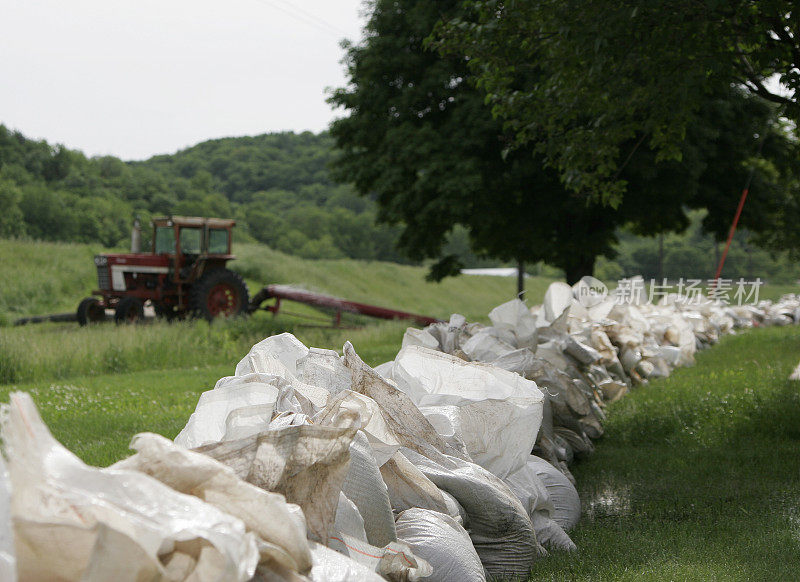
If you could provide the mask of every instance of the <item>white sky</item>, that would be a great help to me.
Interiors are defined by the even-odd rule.
[[[339,42],[342,38],[360,39],[362,0],[75,0],[0,0],[0,123],[34,138],[81,150],[88,155],[114,155],[126,159],[142,159],[158,153],[169,153],[210,138],[246,135],[285,130],[323,130],[335,114],[325,102],[326,88],[341,86],[345,82]]]

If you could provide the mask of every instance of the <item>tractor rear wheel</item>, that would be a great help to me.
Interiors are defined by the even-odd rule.
[[[196,316],[211,320],[217,317],[232,317],[246,313],[249,303],[249,294],[247,286],[241,276],[227,269],[219,268],[205,273],[190,289],[188,301],[190,312]]]
[[[118,302],[115,312],[114,319],[117,324],[134,324],[143,321],[144,317],[144,310],[142,301],[134,297],[124,297]]]
[[[99,300],[93,297],[88,297],[81,301],[77,309],[77,320],[80,326],[84,326],[90,323],[95,323],[105,321],[105,310]]]

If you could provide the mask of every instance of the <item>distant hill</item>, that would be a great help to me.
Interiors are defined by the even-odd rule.
[[[108,246],[126,245],[134,216],[139,216],[144,222],[157,213],[233,217],[239,219],[238,239],[259,241],[284,252],[308,258],[348,258],[404,261],[395,249],[396,231],[389,227],[375,225],[375,203],[359,196],[348,186],[331,183],[326,166],[332,155],[332,140],[325,134],[287,132],[247,137],[210,140],[170,155],[161,155],[142,162],[125,162],[112,156],[89,158],[77,151],[29,139],[0,125],[0,209],[0,237],[25,236],[41,240],[98,243]]]

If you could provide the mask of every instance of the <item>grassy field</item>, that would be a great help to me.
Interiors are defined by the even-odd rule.
[[[208,325],[203,322],[156,323],[136,327],[94,326],[79,328],[75,323],[7,327],[20,315],[72,311],[97,283],[93,255],[102,249],[88,245],[0,240],[0,325],[7,324],[0,331],[0,385],[30,382],[66,381],[74,377],[212,366],[238,361],[259,339],[283,331],[291,331],[311,345],[339,349],[347,338],[363,345],[364,358],[375,363],[394,357],[406,325],[346,316],[344,321],[364,327],[356,330],[325,330],[304,326],[308,316],[330,320],[330,316],[303,305],[284,302],[281,310],[305,316],[257,314],[251,318]],[[354,300],[446,318],[458,311],[472,320],[485,320],[491,308],[514,297],[516,281],[512,278],[458,276],[437,284],[424,281],[425,268],[385,263],[369,263],[350,260],[316,261],[295,258],[258,245],[239,245],[240,259],[231,264],[246,277],[252,292],[266,283],[286,283]],[[532,277],[526,281],[531,302],[540,302],[551,279]]]
[[[800,387],[786,379],[800,357],[800,329],[793,327],[755,330],[725,338],[720,345],[699,354],[696,367],[677,370],[671,377],[638,389],[610,408],[605,438],[599,441],[595,455],[573,467],[584,505],[582,521],[570,535],[581,550],[577,555],[557,555],[536,565],[531,580],[798,580],[800,537]]]
[[[33,392],[56,436],[90,463],[104,465],[124,456],[130,437],[138,431],[153,430],[172,436],[184,425],[201,391],[211,388],[218,378],[229,373],[255,342],[281,331],[291,331],[308,345],[338,349],[349,339],[367,362],[374,365],[395,357],[407,324],[362,319],[349,322],[363,324],[357,329],[325,329],[305,326],[301,317],[260,313],[249,318],[209,324],[202,321],[123,326],[103,325],[80,328],[74,323],[8,327],[20,315],[72,311],[97,283],[93,255],[102,251],[99,246],[0,240],[0,327],[0,373],[0,399],[5,400],[10,390],[21,389]],[[312,261],[294,258],[259,245],[238,245],[240,259],[231,264],[244,275],[253,291],[266,283],[287,283],[334,295],[445,318],[457,311],[474,320],[485,320],[489,309],[515,296],[515,280],[492,277],[459,277],[439,284],[424,282],[425,268],[381,263],[367,263],[348,260]],[[530,277],[527,290],[533,302],[541,301],[550,279]],[[324,315],[305,306],[284,304],[289,310],[319,317]]]
[[[800,327],[758,329],[724,339],[720,345],[699,354],[696,367],[677,370],[671,377],[637,389],[610,408],[605,437],[599,441],[595,455],[573,466],[583,503],[583,520],[571,534],[580,550],[576,555],[556,554],[536,564],[531,580],[796,580],[800,529],[800,389],[786,380],[800,353]],[[56,437],[90,464],[105,466],[125,456],[131,435],[148,430],[174,438],[193,410],[200,392],[212,387],[218,378],[232,373],[238,356],[224,363],[78,376],[63,380],[0,385],[0,402],[13,389],[30,391]],[[386,324],[364,329],[335,332],[349,335],[358,349],[372,365],[391,357],[399,346],[400,325]],[[327,331],[311,330],[302,339],[313,346],[333,339]]]
[[[573,466],[584,505],[584,518],[571,535],[581,551],[574,555],[555,555],[536,564],[531,579],[584,580],[796,580],[800,545],[800,389],[785,380],[800,357],[800,327],[757,329],[724,339],[719,346],[699,354],[697,365],[641,388],[610,408],[606,434],[592,457]],[[395,356],[406,325],[392,321],[338,330],[303,327],[295,317],[260,314],[248,319],[216,323],[192,322],[121,327],[110,325],[78,328],[76,324],[48,324],[20,328],[0,327],[0,402],[13,390],[30,391],[56,437],[90,464],[105,466],[127,455],[128,440],[137,432],[153,431],[173,438],[188,420],[200,393],[228,374],[255,341],[288,329],[308,345],[339,349],[348,338],[368,363],[375,365]],[[254,287],[267,282],[290,283],[349,298],[445,317],[454,311],[484,321],[489,308],[514,296],[514,281],[487,277],[453,279],[440,285],[425,283],[423,268],[349,261],[304,261],[259,247],[243,245],[237,267]],[[88,246],[0,241],[0,316],[7,320],[22,314],[70,310],[94,285],[93,254],[101,249]],[[549,280],[533,278],[528,281],[531,304],[540,301]],[[765,296],[776,296],[793,288],[766,289]]]
[[[516,296],[516,280],[512,278],[462,276],[435,283],[425,281],[426,268],[388,263],[349,260],[308,260],[284,254],[256,244],[236,244],[235,248],[238,258],[229,266],[244,276],[253,294],[264,285],[272,283],[290,284],[352,300],[371,303],[443,318],[458,310],[472,320],[485,319],[489,309]],[[0,239],[0,325],[12,323],[17,317],[58,312],[74,312],[80,300],[97,286],[93,256],[105,250],[96,245],[53,243]],[[527,286],[530,302],[539,302],[552,279],[541,277],[528,278]]]

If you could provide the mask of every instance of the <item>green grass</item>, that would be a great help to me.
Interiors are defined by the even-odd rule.
[[[301,304],[285,302],[277,319],[262,312],[246,320],[214,323],[191,322],[124,327],[105,325],[80,328],[75,324],[43,324],[0,329],[0,385],[9,383],[63,381],[79,376],[213,365],[238,361],[255,342],[277,332],[291,331],[316,346],[339,349],[348,338],[370,358],[392,359],[406,326],[398,323],[386,323],[345,314],[344,322],[365,327],[357,330],[321,330],[302,326],[309,315],[330,323],[332,316]],[[458,311],[472,320],[486,320],[489,309],[515,296],[515,279],[491,277],[458,277],[438,284],[425,281],[426,268],[386,263],[345,260],[304,260],[273,251],[262,245],[237,245],[241,259],[231,264],[245,276],[253,292],[266,283],[291,284],[353,300],[445,318]],[[96,246],[11,240],[0,240],[0,326],[22,315],[73,311],[82,297],[88,295],[97,283],[93,255],[103,250]],[[551,279],[534,277],[526,281],[531,302],[540,302]]]
[[[240,257],[229,265],[244,276],[253,294],[264,285],[272,283],[294,284],[304,288],[345,298],[445,318],[457,310],[472,320],[485,319],[488,312],[498,304],[516,296],[516,280],[512,278],[462,276],[435,283],[425,281],[426,268],[378,262],[367,262],[348,259],[334,260],[311,260],[290,256],[257,244],[235,244],[235,253]],[[96,245],[0,239],[0,325],[10,323],[18,317],[58,312],[73,312],[82,298],[90,294],[97,284],[93,255],[107,251]],[[532,277],[527,282],[528,295],[531,303],[540,302],[552,278]],[[292,307],[296,311],[312,313],[302,307]]]
[[[95,254],[104,251],[99,245],[91,245],[0,239],[0,325],[11,322],[18,317],[56,312],[67,312],[76,310],[79,301],[88,294],[96,283],[96,270],[93,260]]]
[[[582,522],[570,533],[580,549],[576,555],[556,554],[536,564],[531,579],[584,580],[795,580],[800,534],[800,388],[786,380],[800,353],[800,328],[790,327],[754,330],[724,339],[718,346],[699,354],[696,367],[677,370],[671,377],[637,389],[610,408],[605,437],[599,441],[594,456],[573,466],[584,506]],[[0,401],[13,389],[30,391],[56,438],[91,464],[105,466],[127,455],[130,437],[140,431],[153,431],[173,438],[186,422],[201,392],[232,371],[236,360],[220,364],[75,377],[67,381],[0,385]],[[358,350],[374,365],[392,356],[398,347],[402,326],[386,324],[375,327],[334,332],[351,335]],[[312,329],[302,339],[315,346],[322,340],[338,342],[328,331]]]
[[[593,456],[573,467],[584,504],[584,518],[571,535],[581,551],[574,555],[559,554],[537,563],[531,579],[588,580],[796,580],[800,530],[800,388],[785,380],[800,357],[800,327],[754,330],[724,339],[719,346],[699,354],[696,367],[677,370],[671,377],[638,389],[610,409],[606,433]],[[13,390],[31,391],[55,437],[89,463],[104,466],[126,456],[129,440],[136,432],[151,431],[174,437],[193,412],[199,393],[212,387],[219,377],[229,374],[254,342],[288,328],[308,345],[339,349],[348,338],[368,363],[374,365],[395,357],[406,324],[395,322],[374,323],[358,329],[320,329],[301,326],[295,317],[260,314],[249,319],[209,324],[202,322],[118,327],[111,325],[80,328],[71,323],[0,329],[0,402]],[[443,317],[457,311],[482,322],[492,307],[514,296],[514,280],[484,277],[462,277],[439,284],[425,283],[423,268],[351,261],[310,261],[290,257],[256,245],[240,245],[238,267],[253,288],[266,283],[291,283],[342,297]],[[94,285],[93,254],[101,249],[89,246],[0,240],[0,321],[25,314],[72,310]],[[539,302],[550,280],[535,278],[528,280],[531,303]],[[761,296],[774,298],[794,287],[767,287]]]
[[[113,360],[113,367],[119,368],[120,364],[137,369],[128,371],[117,369],[109,373],[95,370],[91,374],[75,375],[51,365],[45,366],[37,380],[0,384],[0,402],[7,402],[9,392],[19,390],[30,392],[52,432],[67,447],[92,465],[106,466],[128,455],[128,442],[134,434],[144,431],[155,432],[173,438],[186,423],[196,404],[200,393],[213,387],[219,378],[233,374],[236,363],[245,355],[254,341],[237,339],[227,345],[209,346],[216,338],[225,337],[225,328],[203,324],[196,326],[156,326],[119,329],[109,326],[108,331],[98,328],[63,334],[83,353],[83,339],[101,336],[111,341],[112,348],[102,349],[88,359],[99,363],[98,370]],[[386,322],[356,330],[330,330],[299,328],[296,335],[308,345],[339,349],[349,339],[363,359],[372,366],[394,358],[406,327],[396,322]],[[170,368],[162,357],[171,352],[170,342],[182,334],[196,339],[205,337],[196,330],[203,330],[209,344],[198,347],[193,364]],[[140,338],[156,338],[159,343],[146,354],[140,352]],[[75,352],[64,357],[65,365],[79,366],[81,359]],[[30,341],[39,356],[48,350]],[[131,341],[133,349],[114,348]],[[109,354],[122,354],[123,360],[111,358]],[[158,339],[160,332],[166,332],[166,339]]]
[[[796,580],[800,541],[800,387],[786,379],[800,357],[800,329],[794,327],[755,330],[723,339],[720,345],[699,354],[696,367],[677,370],[671,377],[638,389],[610,408],[606,432],[593,456],[574,467],[585,515],[571,535],[580,550],[576,555],[556,555],[537,564],[530,579],[581,580]]]
[[[0,336],[0,385],[9,383],[63,381],[76,377],[153,370],[162,370],[235,363],[247,353],[252,345],[264,338],[285,331],[292,332],[309,345],[340,350],[346,340],[350,340],[368,361],[377,363],[394,358],[407,324],[389,321],[373,323],[358,329],[339,329],[304,327],[289,318],[274,318],[261,313],[251,318],[210,324],[203,321],[192,321],[170,324],[159,322],[137,326],[98,325],[81,328],[74,324],[48,324],[7,329]]]

